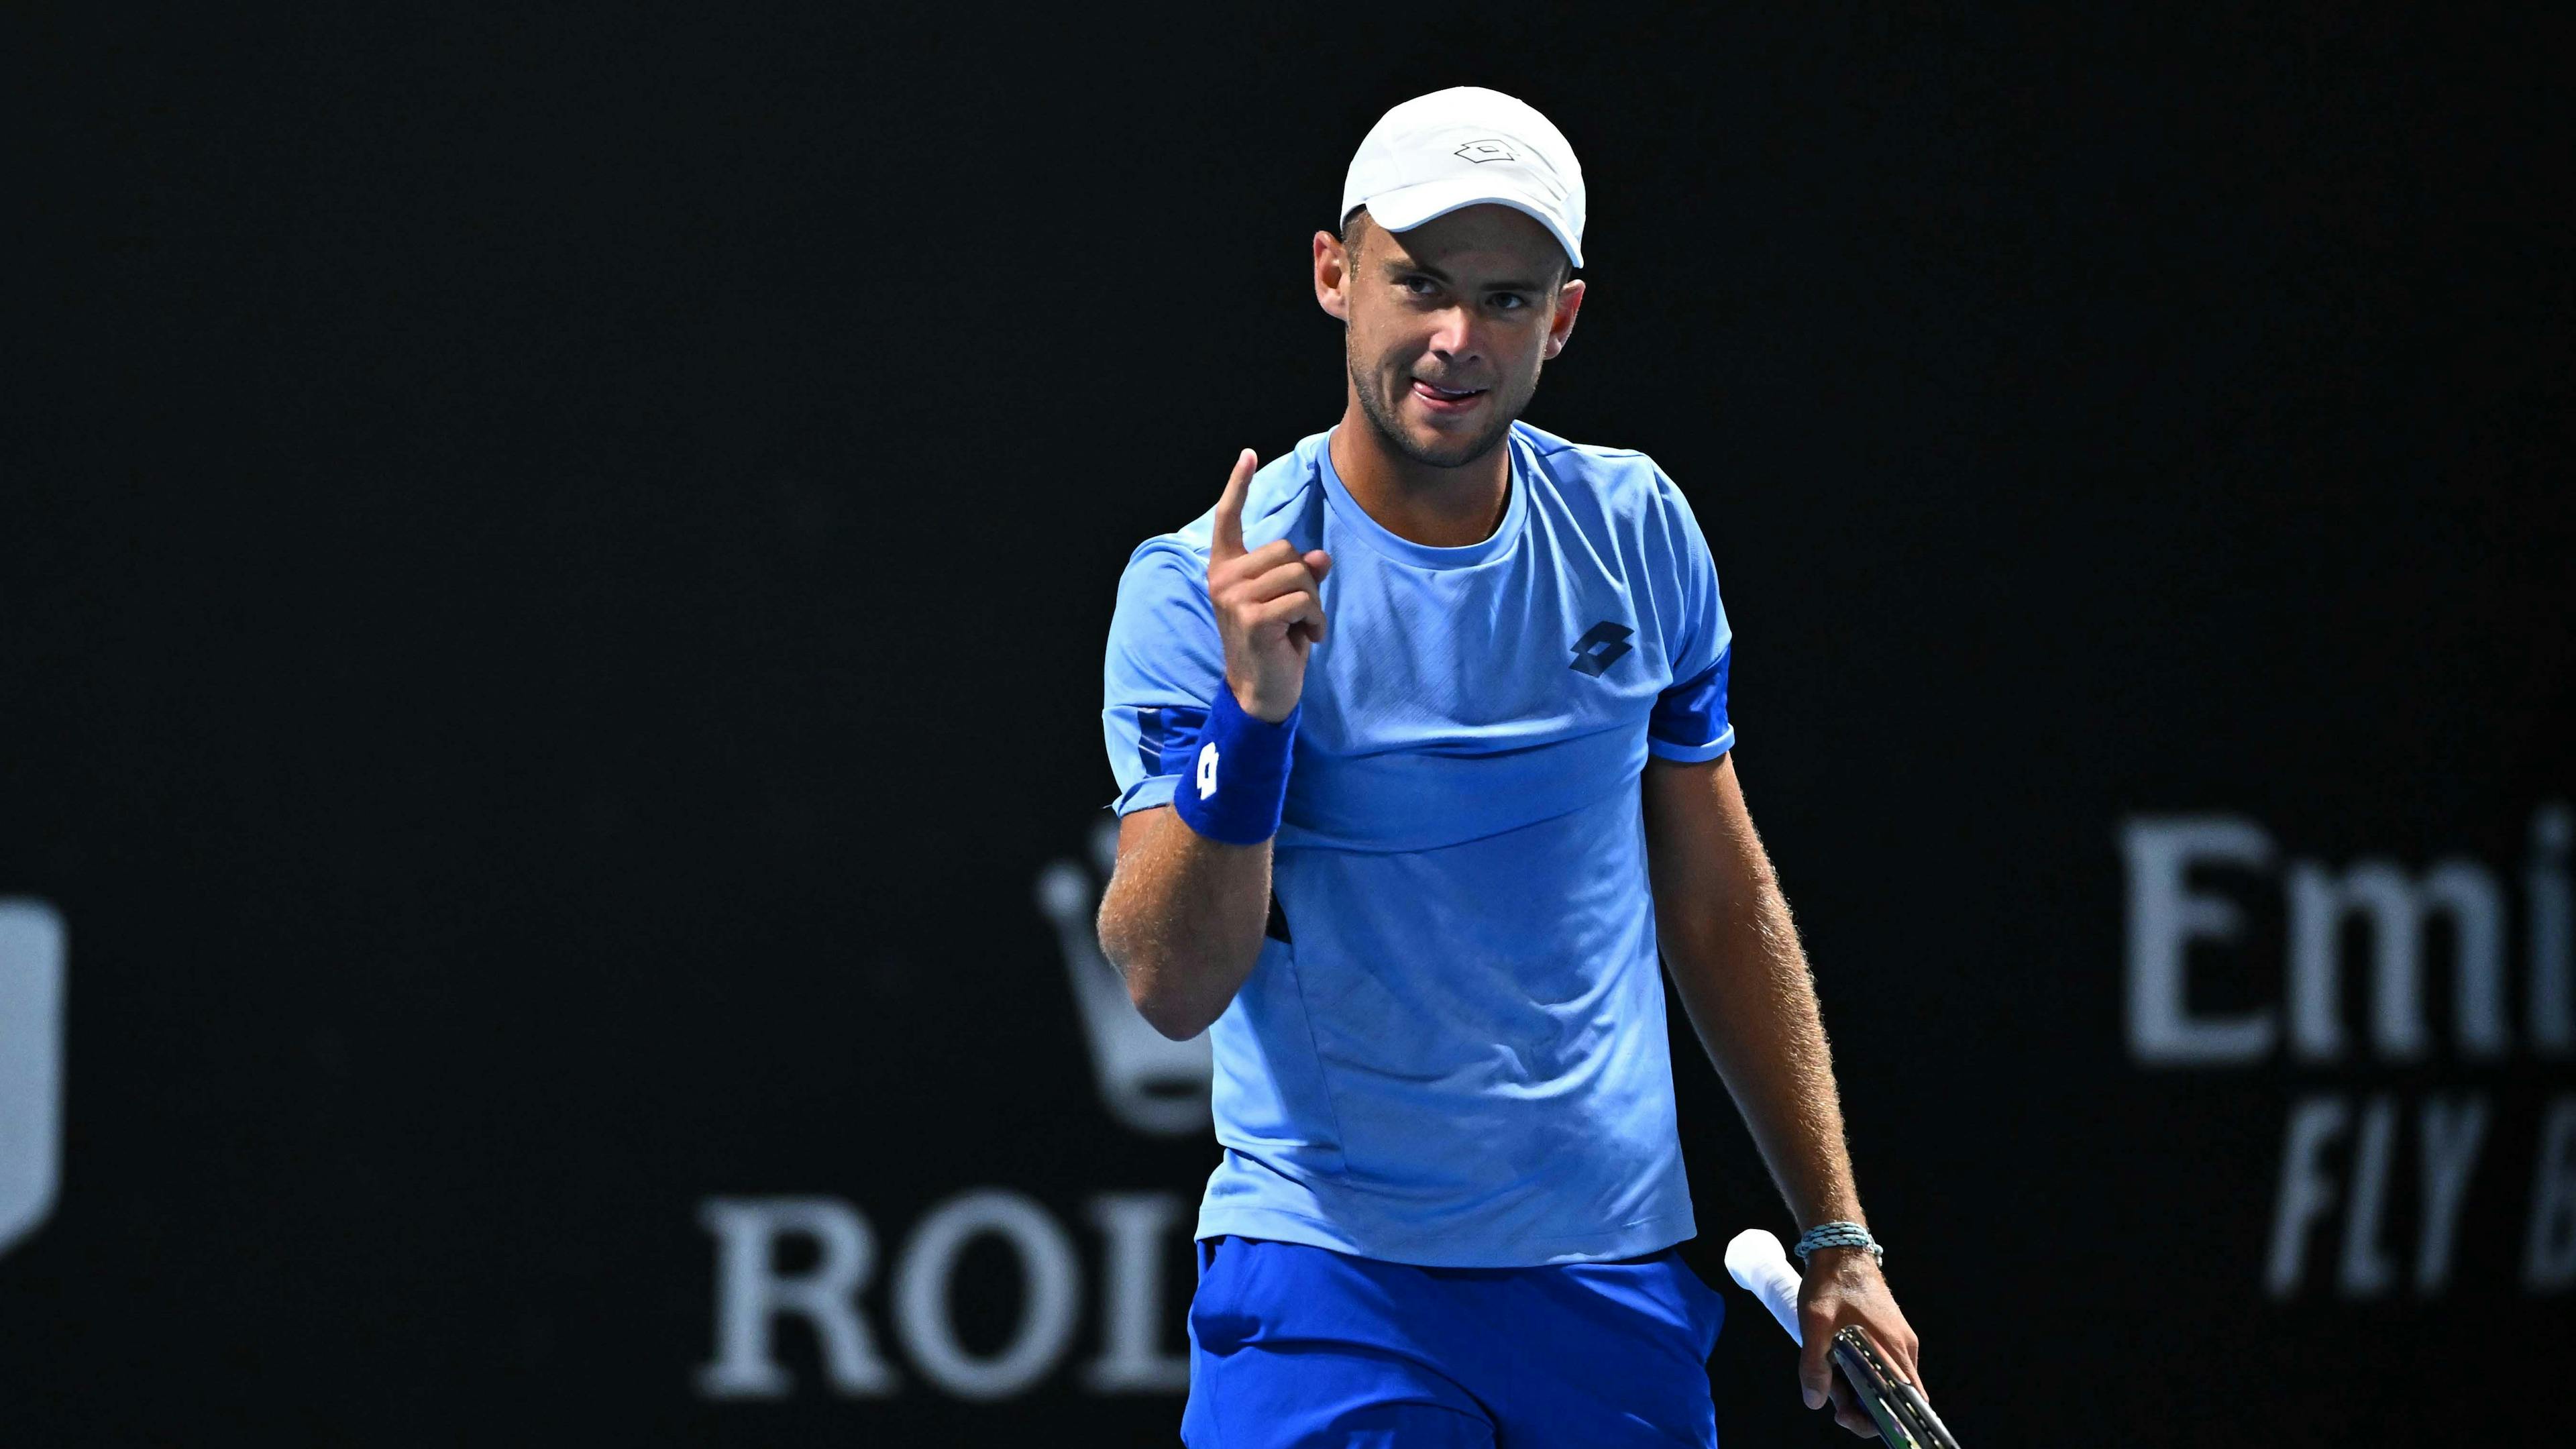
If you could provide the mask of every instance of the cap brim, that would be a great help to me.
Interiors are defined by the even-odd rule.
[[[1459,177],[1422,183],[1369,197],[1364,204],[1376,223],[1394,232],[1407,231],[1446,214],[1472,205],[1495,204],[1507,206],[1533,217],[1558,240],[1575,268],[1583,265],[1580,247],[1540,202],[1513,188],[1498,187],[1477,177]]]

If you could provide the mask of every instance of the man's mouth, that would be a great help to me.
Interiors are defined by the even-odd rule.
[[[1412,392],[1435,412],[1447,412],[1462,411],[1474,405],[1488,389],[1478,388],[1454,389],[1440,387],[1415,377],[1411,385]]]

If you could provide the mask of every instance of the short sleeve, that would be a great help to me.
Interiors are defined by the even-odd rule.
[[[1222,648],[1204,582],[1204,564],[1195,553],[1167,537],[1140,547],[1122,576],[1104,663],[1103,729],[1110,762],[1120,792],[1112,807],[1121,815],[1168,803],[1223,676]]]
[[[1657,482],[1667,525],[1663,533],[1672,551],[1668,567],[1677,589],[1677,616],[1666,646],[1674,682],[1660,693],[1649,720],[1648,747],[1654,757],[1681,762],[1705,762],[1730,752],[1736,739],[1726,702],[1732,631],[1725,615],[1712,554],[1680,488],[1658,471]]]

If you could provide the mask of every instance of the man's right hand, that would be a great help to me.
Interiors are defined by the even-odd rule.
[[[1242,509],[1257,460],[1251,449],[1241,452],[1215,510],[1208,567],[1208,590],[1222,640],[1226,682],[1246,714],[1269,723],[1280,723],[1297,705],[1310,648],[1324,640],[1327,625],[1318,594],[1332,564],[1323,550],[1300,551],[1285,538],[1247,552],[1242,535]]]

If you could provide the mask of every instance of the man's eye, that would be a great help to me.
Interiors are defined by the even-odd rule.
[[[1515,310],[1528,306],[1528,300],[1519,294],[1503,293],[1494,295],[1494,305],[1500,310]]]
[[[1416,275],[1404,277],[1401,284],[1413,296],[1428,296],[1438,289],[1436,282],[1425,276]]]

